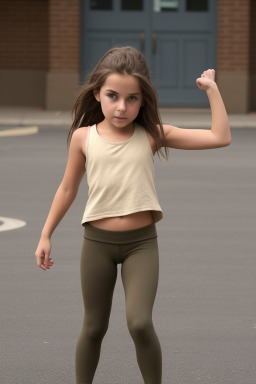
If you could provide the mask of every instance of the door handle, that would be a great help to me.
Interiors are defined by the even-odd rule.
[[[141,32],[140,35],[140,48],[141,52],[143,52],[145,47],[145,36],[144,32]]]
[[[155,54],[157,49],[157,34],[158,33],[154,32],[152,34],[152,53]]]

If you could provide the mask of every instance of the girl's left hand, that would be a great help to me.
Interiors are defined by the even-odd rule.
[[[202,73],[201,77],[196,80],[197,85],[199,89],[203,90],[207,90],[208,89],[213,85],[215,84],[215,70],[213,69],[208,69]]]

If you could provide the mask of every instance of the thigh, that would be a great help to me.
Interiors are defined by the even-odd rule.
[[[108,321],[111,308],[113,293],[116,281],[117,273],[117,267],[113,260],[112,254],[114,251],[112,245],[84,239],[81,255],[80,269],[81,281],[81,285],[84,303],[86,317],[86,321],[91,322],[104,321]]]
[[[159,273],[159,256],[157,238],[151,238],[143,241],[131,248],[130,254],[123,263],[121,272],[125,292],[127,319],[128,323],[135,322],[133,321],[144,322],[151,321],[152,317],[152,310],[157,290]]]

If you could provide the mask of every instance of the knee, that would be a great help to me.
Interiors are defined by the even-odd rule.
[[[108,328],[108,324],[107,326],[99,324],[86,324],[85,327],[85,333],[87,338],[93,341],[97,341],[102,340],[106,333]]]
[[[132,337],[135,341],[137,340],[142,341],[146,341],[152,336],[150,336],[153,330],[153,325],[152,321],[144,320],[134,320],[128,322],[128,328],[130,333]]]

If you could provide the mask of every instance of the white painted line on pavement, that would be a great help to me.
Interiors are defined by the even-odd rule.
[[[26,225],[26,222],[17,219],[4,217],[0,217],[0,232],[3,231],[13,230],[19,228],[20,228]]]
[[[8,129],[4,130],[0,130],[0,137],[20,136],[28,135],[37,134],[39,130],[37,126],[33,126],[35,127],[27,127]]]

